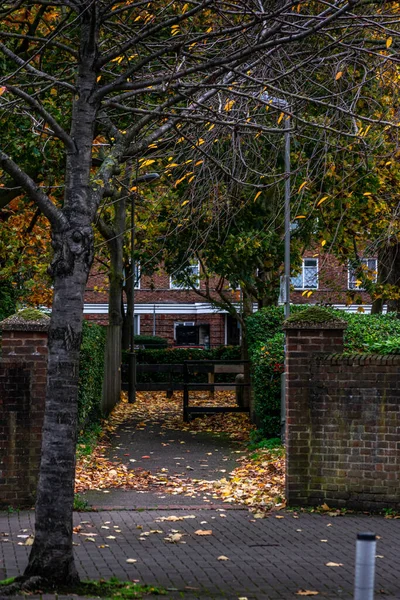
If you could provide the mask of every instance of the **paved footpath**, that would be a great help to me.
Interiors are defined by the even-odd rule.
[[[379,517],[347,516],[334,518],[316,514],[295,514],[284,511],[276,516],[254,520],[247,510],[203,509],[105,511],[75,514],[75,525],[83,528],[75,536],[77,565],[82,578],[98,579],[115,576],[121,579],[138,580],[142,583],[164,586],[168,589],[167,598],[204,599],[213,599],[286,600],[298,598],[297,592],[302,589],[320,592],[318,597],[331,600],[352,598],[355,540],[357,532],[369,530],[379,535],[377,557],[376,599],[396,600],[400,598],[400,555],[399,550],[400,522]],[[0,579],[20,574],[26,564],[29,548],[24,545],[25,536],[33,531],[33,511],[9,515],[2,513],[0,517]],[[183,534],[181,540],[175,543],[164,540],[177,533]],[[194,533],[198,530],[212,530],[212,536],[199,536]],[[170,516],[187,517],[177,521],[163,520]],[[329,561],[341,565],[334,567],[325,566]],[[128,563],[127,559],[136,559],[137,563]],[[230,560],[217,560],[223,555]]]
[[[110,490],[87,493],[86,497],[98,511],[76,513],[74,517],[75,533],[74,538],[77,566],[82,579],[106,579],[112,576],[167,588],[166,598],[173,600],[183,597],[188,600],[202,599],[295,600],[300,590],[317,591],[317,598],[328,600],[351,599],[353,595],[355,540],[358,532],[371,531],[379,535],[376,564],[376,600],[400,600],[400,520],[379,517],[349,515],[338,517],[326,515],[281,511],[263,519],[257,519],[246,509],[225,504],[208,493],[199,492],[171,495],[157,487],[146,491]],[[223,477],[234,468],[241,451],[239,445],[211,435],[168,430],[153,422],[145,425],[132,421],[123,425],[116,433],[109,455],[124,461],[130,467],[148,469],[155,474],[166,468],[169,475],[183,482],[189,477],[212,479]],[[33,531],[34,512],[0,513],[0,579],[20,574],[25,567],[30,547],[24,544]],[[198,530],[212,531],[212,535],[197,535]],[[339,566],[326,566],[332,562]]]

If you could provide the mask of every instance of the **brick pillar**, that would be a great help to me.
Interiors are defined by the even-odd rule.
[[[286,334],[286,358],[285,363],[286,383],[286,497],[288,504],[293,506],[309,504],[310,437],[311,433],[310,390],[310,381],[312,365],[312,357],[317,353],[339,353],[343,351],[343,332],[347,325],[344,321],[333,317],[330,313],[319,307],[310,307],[300,313],[296,314],[286,321],[284,327]],[[320,320],[324,312],[326,317],[325,323]]]
[[[17,314],[0,323],[2,331],[2,358],[0,368],[0,505],[25,506],[32,505],[36,489],[40,458],[47,375],[47,347],[49,318],[38,313],[39,317],[34,320],[26,320]]]

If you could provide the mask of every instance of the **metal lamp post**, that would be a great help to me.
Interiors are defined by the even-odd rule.
[[[285,173],[284,204],[284,306],[284,316],[286,320],[290,315],[290,273],[291,269],[290,258],[290,235],[291,231],[290,214],[290,171],[291,167],[290,160],[290,115],[286,113],[284,124],[284,139],[285,143],[284,162]],[[286,413],[286,365],[285,368],[285,373],[282,373],[281,382],[281,437],[283,443],[285,441]],[[264,92],[260,98],[265,101],[276,107],[290,112],[290,104],[284,99],[274,97]],[[286,363],[286,347],[285,349],[285,365]]]
[[[284,154],[285,180],[284,205],[284,315],[286,320],[290,315],[290,273],[291,269],[290,260],[290,234],[291,230],[290,215],[290,171],[291,167],[290,160],[290,115],[286,113],[284,124],[285,151]],[[290,111],[290,104],[284,99],[273,97],[266,93],[262,93],[261,99],[278,108]]]
[[[136,192],[131,197],[131,318],[132,322],[131,326],[130,339],[129,368],[128,399],[128,403],[134,403],[136,399],[136,367],[135,336],[135,272],[136,268],[134,252],[135,254],[135,208]],[[154,181],[161,176],[157,173],[149,173],[138,177],[135,181],[135,183],[148,182]]]

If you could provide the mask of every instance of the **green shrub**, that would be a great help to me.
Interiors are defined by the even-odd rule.
[[[78,403],[78,425],[79,429],[83,428],[89,423],[93,423],[99,420],[101,416],[101,410],[102,388],[104,372],[104,353],[106,334],[106,328],[102,326],[84,321],[83,323],[82,340],[80,352],[79,382]]]
[[[343,313],[343,318],[348,322],[348,327],[344,335],[344,345],[346,351],[355,352],[377,352],[376,345],[394,338],[400,338],[400,320],[395,313],[389,313],[385,315],[372,315]]]
[[[248,334],[249,354],[252,365],[252,379],[254,394],[256,420],[261,436],[268,437],[279,435],[280,431],[280,424],[281,371],[283,373],[283,352],[284,336],[282,332],[282,327],[284,319],[283,307],[267,307],[250,316],[246,321]],[[329,313],[347,322],[348,326],[344,333],[344,350],[348,352],[357,352],[400,353],[400,321],[395,313],[384,315],[368,315],[360,313],[349,313],[331,308],[325,308]],[[308,308],[302,305],[291,307],[293,314]]]
[[[181,364],[185,361],[226,360],[240,360],[240,347],[236,346],[223,346],[210,350],[204,350],[197,348],[178,348],[156,349],[152,350],[148,349],[141,349],[137,351],[137,361],[141,364]],[[137,379],[138,383],[151,382],[163,382],[171,380],[175,382],[183,382],[183,374],[156,373],[138,373]],[[196,374],[195,369],[191,369],[190,374],[190,381],[194,383],[207,382],[207,373]],[[215,380],[219,382],[232,381],[232,375],[218,375]]]
[[[371,342],[368,347],[368,351],[371,352],[381,354],[400,354],[400,336],[396,336],[398,337],[393,337],[388,339],[381,342]]]
[[[16,311],[15,295],[12,286],[8,282],[0,281],[0,321],[1,321],[15,313]]]
[[[167,340],[163,338],[158,336],[146,335],[135,335],[134,340],[135,344],[143,346],[146,348],[155,349],[167,348],[168,344]]]
[[[251,363],[252,380],[254,397],[254,406],[257,426],[263,437],[268,438],[276,437],[280,435],[281,406],[281,373],[283,372],[284,352],[284,333],[276,333],[264,342],[259,340],[249,348],[249,355]]]

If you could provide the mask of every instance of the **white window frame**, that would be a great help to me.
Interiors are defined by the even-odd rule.
[[[353,269],[349,263],[348,265],[348,282],[347,289],[353,291],[365,291],[365,288],[357,285],[357,279]],[[377,258],[360,258],[360,262],[367,265],[368,270],[374,271],[374,275],[372,280],[372,284],[377,282],[378,268]],[[368,261],[374,261],[375,265],[375,269],[370,269],[368,266]],[[354,274],[354,279],[352,276],[352,271]]]
[[[139,314],[135,314],[134,317],[134,335],[140,335],[140,316]]]
[[[319,262],[318,258],[308,257],[302,259],[302,269],[298,276],[291,276],[291,283],[295,290],[317,290],[319,287]],[[315,287],[307,286],[305,284],[305,263],[308,259],[316,262],[316,283]],[[302,286],[300,287],[295,286],[292,282],[295,278],[299,277],[301,275],[302,281]]]
[[[176,341],[176,330],[177,326],[180,326],[193,327],[196,325],[195,321],[188,321],[182,322],[184,321],[180,321],[178,322],[174,322],[174,341]]]
[[[191,286],[188,287],[183,284],[175,284],[173,275],[170,275],[170,280],[169,285],[170,289],[175,290],[186,290],[191,289]],[[198,289],[200,288],[200,261],[190,261],[189,265],[191,268],[196,267],[198,272],[197,275],[197,285],[195,285],[195,288]]]

